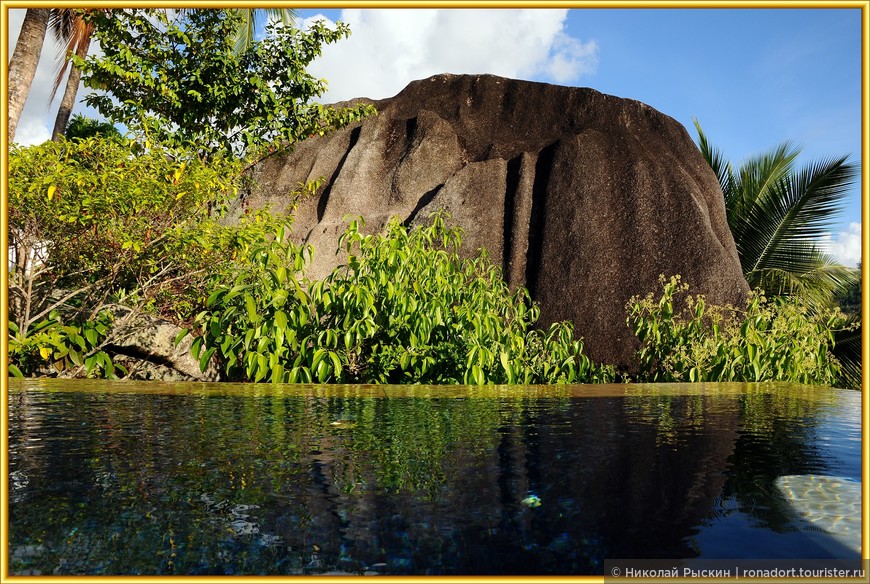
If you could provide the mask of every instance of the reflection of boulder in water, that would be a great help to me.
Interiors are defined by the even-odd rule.
[[[790,505],[802,518],[829,535],[840,544],[857,553],[861,552],[861,486],[859,482],[847,478],[817,475],[789,475],[777,477],[775,483]]]

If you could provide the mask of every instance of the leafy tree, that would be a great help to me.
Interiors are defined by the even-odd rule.
[[[348,124],[373,112],[371,106],[326,107],[309,101],[325,92],[326,83],[305,73],[305,67],[321,53],[322,44],[334,42],[350,34],[348,27],[340,22],[334,31],[319,23],[307,31],[276,24],[268,25],[266,39],[252,42],[242,53],[235,53],[233,40],[243,18],[237,11],[207,10],[184,11],[171,20],[164,12],[145,9],[90,13],[85,17],[95,24],[95,34],[105,52],[102,56],[73,57],[74,64],[82,69],[86,86],[108,92],[88,95],[84,100],[113,123],[121,123],[155,143],[185,144],[209,156],[224,152],[248,158]]]
[[[88,11],[109,9],[67,9],[51,9],[49,27],[59,41],[65,45],[64,57],[58,69],[51,96],[52,102],[64,76],[69,71],[63,96],[60,103],[53,132],[52,139],[57,141],[67,128],[75,103],[81,77],[81,69],[72,65],[69,57],[74,54],[83,60],[88,54],[94,26],[93,22],[83,17]],[[250,9],[232,9],[241,16],[239,25],[233,36],[235,51],[240,54],[253,42],[258,13],[264,12],[280,20],[287,25],[291,24],[295,11],[288,9],[278,9],[258,10]],[[194,9],[183,9],[189,11]]]
[[[144,312],[163,314],[177,321],[191,316],[188,312],[199,305],[202,283],[211,272],[234,262],[244,266],[245,256],[239,251],[265,233],[272,218],[266,214],[252,217],[236,227],[223,226],[219,221],[224,206],[238,193],[241,162],[218,157],[206,162],[185,152],[156,146],[146,150],[134,142],[97,136],[25,147],[12,146],[9,158],[9,232],[10,250],[9,293],[10,354],[20,373],[31,373],[35,363],[52,364],[61,369],[89,365],[113,373],[104,357],[94,357],[110,342],[113,316],[131,319]]]

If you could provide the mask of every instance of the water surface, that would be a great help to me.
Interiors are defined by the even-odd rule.
[[[302,574],[331,573],[434,574],[599,574],[605,558],[819,558],[859,556],[848,541],[828,536],[791,504],[776,482],[779,477],[812,475],[860,480],[860,392],[781,384],[732,384],[495,387],[307,386],[12,380],[9,395],[9,537],[11,574]]]

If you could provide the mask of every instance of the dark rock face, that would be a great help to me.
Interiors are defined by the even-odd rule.
[[[625,304],[632,295],[659,291],[658,274],[680,274],[694,293],[704,293],[710,302],[740,304],[748,291],[725,215],[723,199],[717,180],[682,125],[641,102],[610,96],[592,90],[513,80],[493,76],[441,75],[413,82],[394,98],[374,102],[378,116],[328,136],[304,141],[291,153],[268,158],[256,170],[257,185],[244,204],[283,210],[291,203],[288,193],[301,183],[321,177],[326,181],[316,197],[299,202],[294,229],[299,240],[313,244],[316,253],[308,276],[322,278],[343,260],[334,254],[348,215],[362,215],[373,232],[395,215],[408,224],[424,222],[430,213],[443,208],[465,232],[463,244],[468,254],[483,246],[502,265],[505,279],[513,286],[526,286],[541,305],[541,325],[564,319],[573,321],[592,359],[630,367],[636,342],[625,321]]]

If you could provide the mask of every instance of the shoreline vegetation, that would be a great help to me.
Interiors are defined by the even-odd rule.
[[[675,273],[660,276],[661,289],[628,300],[625,320],[639,342],[634,366],[592,363],[568,321],[537,328],[539,309],[525,288],[510,289],[484,250],[461,250],[462,234],[442,212],[431,215],[427,224],[410,227],[393,220],[379,233],[364,233],[364,217],[350,219],[340,244],[348,261],[323,280],[311,281],[302,276],[314,250],[292,242],[292,215],[244,208],[238,220],[227,213],[245,191],[255,162],[302,141],[377,114],[370,105],[336,108],[313,103],[326,87],[304,71],[323,46],[351,34],[345,24],[331,30],[320,24],[303,31],[288,24],[267,26],[267,38],[236,47],[241,14],[233,10],[184,10],[172,17],[160,10],[102,11],[73,11],[105,49],[104,55],[73,55],[70,60],[88,87],[102,91],[85,98],[109,123],[74,117],[63,136],[33,147],[9,147],[9,372],[15,376],[49,375],[124,378],[134,373],[129,358],[117,352],[119,334],[143,318],[159,318],[180,327],[174,343],[188,342],[201,371],[213,368],[220,380],[255,382],[450,384],[608,383],[622,381],[779,381],[860,387],[860,272],[835,265],[806,239],[833,213],[857,169],[843,158],[799,172],[790,167],[797,153],[783,150],[781,164],[734,169],[709,144],[696,123],[702,152],[721,181],[741,260],[755,287],[745,306],[711,306]],[[757,261],[747,270],[752,233],[769,232],[773,224],[780,246],[763,274]],[[316,195],[321,185],[317,180],[288,195],[296,200]],[[819,279],[811,280],[780,269],[788,259]],[[776,216],[778,196],[799,211]],[[754,183],[775,185],[767,192],[749,192]],[[749,217],[765,229],[746,229]]]

